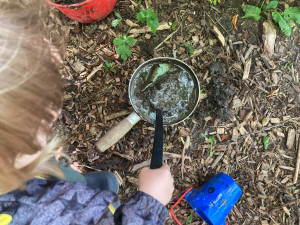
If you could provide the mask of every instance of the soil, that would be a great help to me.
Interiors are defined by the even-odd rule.
[[[80,3],[85,1],[87,0],[52,0],[54,3],[64,5],[68,5]]]
[[[129,26],[124,20],[135,22],[135,10],[138,6],[132,1],[118,1],[114,9],[121,14],[123,20],[115,29],[110,25],[112,20],[116,19],[113,13],[103,20],[93,24],[78,24],[54,10],[46,23],[51,30],[52,40],[58,35],[56,31],[65,22],[65,33],[69,34],[68,44],[61,73],[66,79],[64,102],[62,113],[54,128],[65,140],[64,151],[71,155],[73,168],[84,173],[95,170],[110,170],[119,176],[121,185],[119,198],[125,202],[137,188],[138,170],[133,170],[134,166],[151,158],[154,133],[153,125],[145,121],[138,122],[126,136],[104,153],[98,153],[95,148],[95,143],[112,127],[133,110],[128,97],[128,88],[130,77],[138,66],[150,58],[162,56],[175,57],[187,63],[196,74],[200,83],[201,92],[200,101],[194,113],[185,121],[176,125],[164,127],[164,147],[166,162],[170,165],[175,183],[175,191],[168,209],[175,203],[188,187],[198,187],[219,172],[224,172],[232,177],[243,190],[243,194],[226,219],[227,224],[261,225],[290,224],[299,224],[300,212],[299,201],[300,181],[293,183],[300,132],[300,87],[299,82],[300,62],[300,49],[299,26],[294,28],[292,37],[284,37],[278,27],[274,54],[270,56],[264,52],[262,36],[262,21],[256,22],[249,19],[243,19],[242,4],[251,4],[258,5],[257,1],[229,0],[223,1],[215,6],[204,0],[151,0],[144,0],[140,7],[149,7],[158,13],[160,23],[166,22],[172,24],[175,20],[179,23],[174,30],[168,29],[157,31],[157,35],[142,33],[135,37],[136,43],[132,48],[132,55],[125,64],[116,53],[116,48],[113,44],[113,39],[125,34]],[[193,214],[192,224],[204,224],[200,217],[191,209],[187,202],[183,199],[174,212],[183,225],[186,221],[188,216]],[[280,1],[278,9],[282,11],[285,7],[299,5],[299,0]],[[213,30],[215,25],[225,38],[226,46],[223,46]],[[251,59],[250,71],[247,78],[243,78],[246,62]],[[117,73],[101,68],[104,61],[108,61]],[[296,138],[292,145],[288,142],[292,128],[296,131]],[[183,153],[183,143],[189,136],[192,141]],[[190,55],[183,44],[193,45],[194,54]],[[210,152],[211,145],[207,139],[211,136],[215,137],[211,157]],[[233,26],[231,20],[238,13],[237,30]],[[262,139],[266,136],[270,137],[269,145],[265,148]],[[170,215],[165,224],[177,224]],[[145,24],[138,23],[133,29],[141,29]]]

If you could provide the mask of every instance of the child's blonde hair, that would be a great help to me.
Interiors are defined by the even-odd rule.
[[[57,147],[58,143],[58,139],[54,139],[50,140],[52,133],[51,125],[56,118],[62,103],[62,81],[58,72],[57,63],[50,51],[49,44],[45,40],[42,34],[40,19],[38,15],[37,3],[30,5],[25,8],[13,3],[0,2],[0,194],[8,192],[21,187],[24,182],[37,176],[41,176],[47,174],[57,175],[61,174],[60,170],[48,162],[49,158],[53,157],[54,151]],[[42,150],[40,155],[32,162],[20,168],[16,163],[19,157],[36,154],[39,150]]]

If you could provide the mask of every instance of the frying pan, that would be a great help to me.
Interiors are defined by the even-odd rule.
[[[166,125],[173,125],[181,122],[191,115],[194,111],[198,103],[200,96],[200,86],[197,77],[193,71],[188,65],[181,61],[177,59],[168,57],[159,57],[147,61],[140,65],[135,71],[132,76],[130,80],[129,87],[129,99],[135,111],[122,120],[114,127],[107,132],[104,136],[100,138],[96,144],[97,151],[103,152],[105,151],[121,139],[137,122],[141,119],[150,123],[155,123],[156,119],[156,115],[155,110],[150,113],[146,111],[141,108],[140,102],[135,99],[137,92],[141,91],[139,87],[136,85],[138,80],[142,78],[141,77],[146,68],[148,68],[152,65],[166,63],[174,65],[182,70],[187,73],[189,78],[193,85],[193,99],[189,102],[183,115],[182,115],[177,118],[169,119],[164,117],[163,124]],[[168,76],[167,72],[164,76]],[[155,82],[159,82],[158,80]]]

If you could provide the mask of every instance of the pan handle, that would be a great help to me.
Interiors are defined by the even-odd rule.
[[[98,140],[96,144],[96,148],[99,152],[103,152],[105,151],[120,140],[141,118],[134,112],[132,112],[132,113],[122,120],[115,126],[111,129],[102,137]]]
[[[155,131],[154,137],[154,141],[152,155],[150,166],[150,169],[157,169],[161,167],[163,162],[163,115],[162,110],[158,109],[156,109]]]

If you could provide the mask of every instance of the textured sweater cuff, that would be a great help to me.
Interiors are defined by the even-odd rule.
[[[139,206],[143,209],[146,204],[149,208],[151,208],[151,213],[158,215],[159,220],[164,222],[168,214],[168,210],[166,208],[162,203],[146,193],[141,191],[137,191],[131,198],[135,200],[137,202],[141,202],[145,203],[145,205],[141,205]]]

